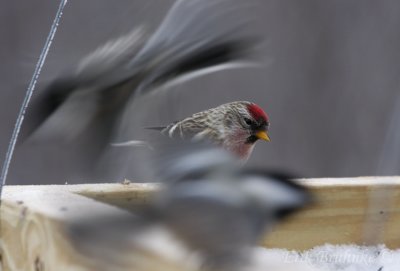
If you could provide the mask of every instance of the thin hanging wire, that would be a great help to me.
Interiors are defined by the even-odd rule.
[[[32,77],[28,87],[16,121],[10,142],[8,148],[5,159],[3,163],[2,169],[0,177],[0,200],[2,193],[2,189],[6,182],[7,177],[9,168],[14,152],[15,147],[17,140],[25,115],[27,109],[38,79],[50,48],[58,27],[61,17],[62,17],[64,8],[68,0],[61,0],[55,17],[48,35],[44,46],[41,52],[39,59],[37,63]]]

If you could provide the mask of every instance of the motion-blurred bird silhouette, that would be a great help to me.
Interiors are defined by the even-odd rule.
[[[179,0],[173,6],[160,26],[150,37],[146,38],[143,30],[139,28],[124,36],[107,43],[82,60],[80,64],[68,74],[64,74],[58,78],[34,100],[27,115],[30,119],[26,121],[25,134],[31,134],[31,140],[46,140],[55,138],[63,142],[80,139],[84,142],[79,148],[84,148],[86,153],[93,153],[97,156],[109,143],[113,142],[112,138],[121,131],[129,131],[124,119],[129,117],[130,112],[139,113],[131,110],[139,98],[150,93],[156,93],[167,86],[207,73],[225,69],[245,66],[250,63],[253,50],[259,40],[249,26],[249,20],[239,15],[245,4],[232,0],[209,1],[195,0]],[[255,105],[246,102],[232,103],[231,112],[240,112],[241,116],[224,120],[225,125],[238,125],[251,133],[247,133],[245,146],[238,149],[232,147],[234,142],[230,141],[227,147],[245,158],[250,154],[253,144],[258,138],[267,139],[266,129],[268,122],[266,115]],[[216,125],[224,115],[232,116],[226,105],[220,107],[226,114],[214,115]],[[205,128],[199,136],[210,134],[204,122],[198,122],[195,133],[201,127]],[[190,121],[185,120],[176,126],[186,131]],[[244,135],[237,139],[243,141]],[[129,134],[123,137],[129,139]]]
[[[283,176],[258,170],[244,169],[237,166],[238,161],[228,152],[211,144],[197,143],[188,143],[171,141],[166,143],[167,147],[163,146],[157,148],[154,161],[149,164],[149,169],[154,170],[158,173],[158,178],[163,184],[151,199],[147,207],[139,208],[136,214],[122,213],[109,214],[77,221],[69,226],[69,233],[77,249],[84,255],[93,257],[99,266],[97,270],[160,270],[174,270],[171,266],[180,267],[176,270],[243,270],[251,264],[252,252],[266,232],[282,219],[293,212],[298,210],[310,202],[310,196],[306,189]]]

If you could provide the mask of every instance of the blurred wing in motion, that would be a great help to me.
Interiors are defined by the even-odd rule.
[[[225,150],[207,141],[201,141],[194,142],[178,138],[174,139],[167,137],[163,137],[154,143],[154,151],[150,157],[151,163],[153,166],[150,170],[155,173],[154,179],[164,183],[170,184],[182,182],[194,178],[204,178],[209,175],[215,175],[219,173],[224,174],[227,172],[232,172],[240,165],[238,160]]]
[[[107,43],[82,60],[78,66],[68,74],[58,78],[52,83],[33,101],[31,112],[27,112],[30,118],[27,122],[28,127],[25,128],[29,133],[34,131],[33,137],[36,139],[59,138],[66,140],[72,139],[79,135],[84,129],[89,129],[92,122],[97,122],[98,127],[102,122],[106,122],[108,118],[112,119],[112,113],[119,110],[119,108],[132,91],[131,87],[135,85],[134,80],[136,76],[134,73],[129,82],[125,80],[115,84],[109,81],[109,77],[111,72],[122,69],[130,59],[134,57],[137,52],[144,41],[144,34],[142,30],[138,29],[116,40]]]
[[[56,138],[68,141],[82,136],[91,138],[85,142],[85,148],[102,151],[117,127],[122,114],[133,106],[133,101],[139,96],[159,89],[167,84],[204,73],[228,68],[249,59],[255,40],[252,34],[243,27],[248,23],[239,16],[242,4],[232,0],[210,1],[197,0],[187,1],[180,0],[176,2],[156,32],[146,41],[142,30],[138,29],[114,41],[109,42],[84,59],[76,69],[68,76],[64,76],[54,81],[36,101],[32,106],[32,112],[27,113],[33,120],[27,122],[32,124],[23,129],[33,131],[32,139]],[[121,121],[123,126],[127,121]]]
[[[87,264],[90,270],[105,271],[123,271],[134,270],[138,271],[181,270],[197,270],[192,267],[196,264],[187,259],[189,252],[169,230],[165,227],[151,218],[149,213],[142,212],[143,217],[134,215],[129,213],[118,212],[111,214],[106,212],[102,215],[97,213],[95,217],[89,215],[89,218],[80,219],[73,222],[66,227],[67,234],[74,247],[86,260],[81,263]]]

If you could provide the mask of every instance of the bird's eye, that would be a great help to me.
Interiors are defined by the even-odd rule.
[[[248,125],[252,125],[253,122],[251,122],[253,121],[248,118],[244,118],[245,123]]]

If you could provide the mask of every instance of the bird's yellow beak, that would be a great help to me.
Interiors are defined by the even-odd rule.
[[[271,141],[269,136],[267,132],[265,131],[259,131],[255,134],[258,139],[261,139],[269,142],[270,141]]]

